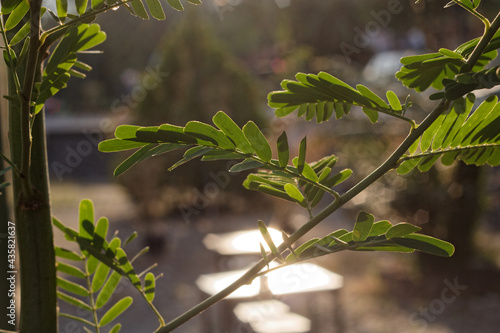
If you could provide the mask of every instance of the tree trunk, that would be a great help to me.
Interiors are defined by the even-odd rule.
[[[35,117],[30,134],[27,124],[32,121],[29,110],[24,103],[31,100],[32,83],[40,79],[42,65],[39,61],[39,51],[38,44],[40,29],[40,0],[32,0],[30,6],[30,19],[32,23],[30,49],[26,60],[27,64],[19,64],[17,71],[20,83],[23,88],[21,105],[9,102],[9,135],[11,155],[11,160],[24,174],[13,173],[13,183],[14,207],[17,243],[18,273],[17,277],[20,283],[21,301],[20,317],[18,321],[18,330],[22,333],[42,332],[47,333],[57,333],[57,314],[56,271],[50,206],[49,183],[46,150],[45,131],[45,120],[43,110]],[[9,67],[9,96],[17,96],[16,87],[11,70]]]

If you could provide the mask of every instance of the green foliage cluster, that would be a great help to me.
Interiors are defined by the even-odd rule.
[[[127,256],[124,247],[138,236],[135,232],[123,241],[115,234],[111,240],[107,240],[109,222],[107,218],[102,217],[95,221],[93,203],[89,200],[81,200],[79,211],[79,231],[74,230],[66,226],[57,219],[53,217],[53,225],[61,230],[68,241],[78,244],[81,251],[77,252],[60,247],[55,247],[55,252],[59,260],[66,258],[66,262],[58,261],[57,266],[58,273],[57,282],[59,290],[57,294],[60,300],[76,307],[87,311],[93,319],[93,323],[86,319],[61,312],[60,315],[83,323],[85,331],[90,332],[89,327],[98,332],[105,326],[111,323],[131,305],[133,301],[132,297],[126,296],[111,304],[110,301],[122,278],[128,279],[131,283],[157,315],[161,326],[165,325],[164,321],[153,304],[157,276],[150,272],[156,264],[137,274],[132,264],[142,255],[148,252],[147,247],[138,252],[130,261]],[[120,332],[121,324],[117,323],[107,332],[114,333]],[[74,281],[68,280],[66,276],[72,277]]]

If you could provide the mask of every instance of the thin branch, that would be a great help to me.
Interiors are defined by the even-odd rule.
[[[490,26],[491,25],[488,19],[476,10],[475,9],[471,9],[461,3],[460,1],[456,0],[451,0],[467,11],[478,18],[478,19],[482,21],[486,28],[487,26],[488,30]]]
[[[20,176],[21,178],[21,172],[17,166],[6,156],[1,152],[0,153],[0,157],[11,166],[13,170],[19,178]]]
[[[12,78],[16,88],[17,94],[19,95],[21,88],[20,81],[14,66],[12,57],[11,52],[11,48],[7,39],[6,33],[3,20],[3,15],[0,15],[0,32],[2,35],[3,41],[5,46],[4,47],[7,51],[9,60],[10,72],[12,74]]]
[[[488,45],[500,27],[500,12],[499,12],[490,26],[486,26],[484,33],[479,42],[476,46],[466,63],[470,69],[472,69],[485,49]]]
[[[79,23],[83,23],[94,16],[117,8],[120,6],[125,5],[134,0],[124,0],[126,1],[121,1],[111,5],[106,5],[102,8],[94,11],[84,13],[79,17],[61,25],[55,27],[46,31],[42,34],[40,39],[42,44],[45,44],[45,42],[49,36],[54,34],[65,30],[71,26]]]

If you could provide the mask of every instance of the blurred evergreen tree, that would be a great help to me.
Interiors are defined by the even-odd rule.
[[[172,30],[166,33],[152,59],[156,59],[158,63],[149,65],[149,71],[153,70],[157,72],[157,86],[145,88],[145,96],[136,107],[132,109],[132,123],[145,126],[166,123],[182,125],[191,120],[196,120],[211,123],[211,119],[219,110],[223,110],[241,126],[251,119],[258,123],[261,118],[261,110],[265,105],[265,97],[259,93],[258,85],[246,69],[228,50],[213,32],[204,15],[193,9],[183,15]],[[242,178],[219,170],[227,170],[227,161],[207,163],[195,161],[191,162],[180,171],[164,172],[179,156],[169,155],[150,160],[139,168],[134,168],[119,178],[139,207],[139,213],[142,219],[153,220],[162,219],[168,214],[180,207],[184,217],[194,217],[210,206],[211,202],[223,202],[224,191],[241,187]]]

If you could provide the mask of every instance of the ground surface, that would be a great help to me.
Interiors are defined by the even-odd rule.
[[[344,287],[340,293],[340,322],[332,322],[333,309],[328,299],[302,297],[280,298],[296,312],[320,319],[318,332],[372,333],[402,332],[459,333],[495,333],[500,325],[500,295],[494,290],[498,281],[471,278],[469,273],[438,271],[433,278],[425,278],[415,268],[416,255],[363,253],[349,253],[345,252],[320,260],[319,264],[332,270],[344,277]],[[179,216],[153,228],[155,235],[166,240],[166,245],[160,252],[143,257],[138,270],[158,262],[155,274],[163,273],[163,278],[157,281],[156,305],[168,321],[194,305],[204,297],[194,283],[199,275],[224,270],[228,265],[227,261],[217,259],[216,255],[203,246],[202,239],[206,233],[255,228],[257,219],[272,220],[272,213],[260,212],[256,206],[253,213],[246,216],[223,216],[214,212],[203,214],[195,221],[186,224]],[[140,218],[136,216],[133,206],[119,186],[106,184],[68,184],[56,183],[52,188],[54,215],[76,229],[78,216],[78,201],[84,197],[94,200],[96,216],[107,216],[111,222],[111,231],[119,229],[121,237],[125,238],[135,229],[141,234],[130,249],[131,254],[138,251],[145,241],[146,227]],[[122,332],[145,333],[153,331],[159,324],[141,299],[135,299],[133,306],[119,320],[123,325]],[[220,327],[220,322],[230,322],[233,316],[224,303],[217,306],[175,331],[181,333],[209,332],[206,323],[210,320]],[[62,319],[60,325],[60,332],[82,332],[74,322]],[[118,287],[116,297],[138,294],[126,282]],[[334,230],[342,222],[326,221],[318,235]],[[211,330],[218,333],[247,332],[244,327],[236,325],[224,332],[219,329]],[[61,302],[62,311],[75,315],[81,315],[74,309]],[[67,244],[61,234],[56,230],[56,244],[62,246]],[[488,235],[488,241],[499,240],[493,235]]]

